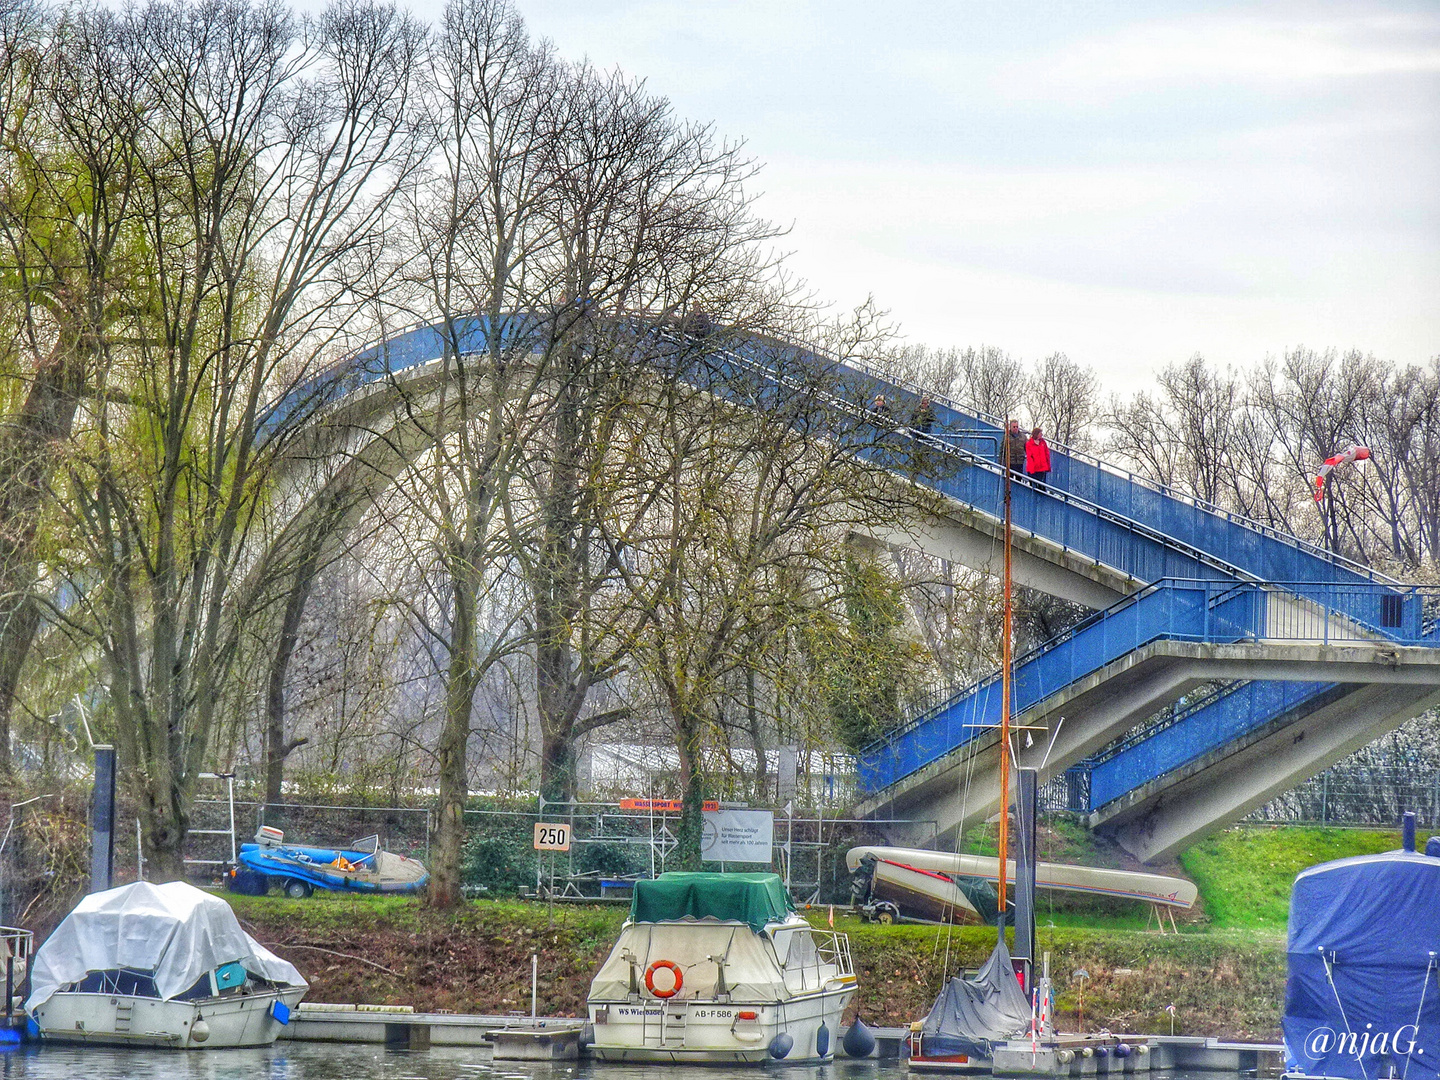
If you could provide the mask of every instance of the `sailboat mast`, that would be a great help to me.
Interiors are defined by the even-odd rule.
[[[1008,423],[1005,434],[1003,561],[1002,691],[1000,733],[1000,806],[998,848],[998,891],[999,933],[1003,940],[1006,905],[1006,888],[1009,830],[1008,812],[1009,802],[1011,687],[1013,602],[1012,591],[1012,548],[1011,449],[1012,443]]]

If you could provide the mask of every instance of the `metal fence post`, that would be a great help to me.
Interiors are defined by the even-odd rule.
[[[1328,781],[1329,771],[1328,769],[1321,773],[1322,787],[1321,824],[1325,825],[1327,821],[1328,795]]]

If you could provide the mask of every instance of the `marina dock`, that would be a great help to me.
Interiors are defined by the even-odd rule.
[[[372,1044],[389,1048],[418,1050],[436,1046],[493,1048],[496,1032],[568,1034],[580,1026],[579,1055],[587,1058],[590,1032],[581,1018],[415,1012],[411,1007],[304,1003],[296,1011],[281,1038],[296,1041]],[[1147,1053],[1118,1058],[1107,1055],[1077,1055],[1062,1065],[1053,1049],[1042,1049],[1032,1057],[1029,1045],[1017,1043],[997,1057],[998,1075],[1093,1076],[1155,1071],[1251,1072],[1276,1064],[1284,1052],[1281,1044],[1235,1042],[1206,1036],[1105,1035],[1106,1042],[1129,1039],[1134,1045],[1147,1045]],[[871,1058],[892,1059],[908,1057],[909,1030],[902,1027],[871,1027],[877,1043]],[[1065,1047],[1083,1047],[1087,1040],[1079,1035],[1063,1038]]]

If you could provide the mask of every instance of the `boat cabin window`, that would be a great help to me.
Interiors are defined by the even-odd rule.
[[[74,992],[112,994],[139,997],[158,997],[152,972],[127,969],[111,969],[88,972],[84,978],[66,988]]]

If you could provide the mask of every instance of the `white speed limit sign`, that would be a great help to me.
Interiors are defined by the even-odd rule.
[[[569,851],[571,844],[571,825],[564,823],[536,823],[534,829],[534,849],[542,851]]]

